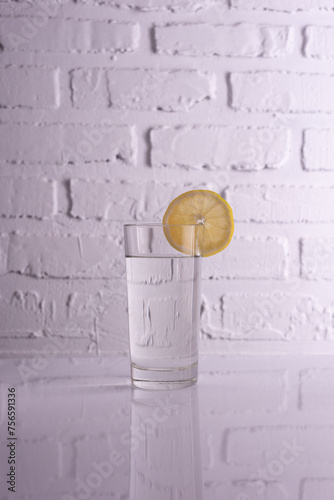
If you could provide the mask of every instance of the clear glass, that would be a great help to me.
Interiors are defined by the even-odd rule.
[[[200,241],[201,233],[199,225],[169,226],[161,224],[129,224],[124,226],[128,305],[130,357],[132,382],[134,386],[144,388],[157,388],[162,389],[192,385],[196,382],[198,369],[198,345],[199,331],[201,268]],[[172,247],[166,236],[176,229],[178,236],[178,242],[182,245],[183,240],[187,248],[187,254]]]

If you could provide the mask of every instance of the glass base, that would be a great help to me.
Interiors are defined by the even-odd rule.
[[[162,370],[141,368],[135,365],[131,365],[131,373],[132,383],[134,387],[146,389],[152,389],[161,390],[181,388],[196,384],[198,371],[198,363],[185,368]]]

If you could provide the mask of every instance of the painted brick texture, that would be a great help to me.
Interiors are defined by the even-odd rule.
[[[332,59],[334,56],[333,46],[334,38],[334,31],[332,27],[314,26],[307,26],[304,31],[304,53],[306,57],[318,59]]]
[[[242,221],[271,222],[334,222],[334,208],[333,204],[334,194],[333,188],[322,187],[304,186],[297,187],[291,186],[264,186],[262,185],[248,186],[242,185],[226,190],[227,199],[231,205],[236,207],[235,214],[235,219]],[[238,207],[240,211],[238,214]]]
[[[46,163],[44,164],[83,163],[97,161],[112,162],[119,159],[127,164],[132,164],[136,153],[136,143],[133,129],[123,125],[109,125],[103,122],[92,125],[25,124],[13,123],[0,124],[0,130],[4,136],[8,138],[1,151],[1,160],[8,162],[18,162],[27,164]]]
[[[9,217],[30,217],[45,218],[52,217],[57,212],[57,194],[55,191],[56,184],[47,180],[33,179],[22,179],[4,178],[1,180],[0,193],[0,212],[2,216]]]
[[[307,279],[311,279],[315,280],[319,279],[332,280],[334,277],[334,255],[333,251],[334,245],[334,239],[332,238],[324,239],[306,238],[301,240],[301,250],[302,254],[301,263],[301,268],[302,276]]]
[[[217,254],[216,258],[206,262],[204,273],[204,278],[217,279],[224,277],[231,279],[245,278],[246,279],[255,279],[260,276],[263,279],[284,279],[287,272],[287,263],[288,257],[286,241],[272,238],[253,238],[249,237],[243,238],[234,238],[233,245],[223,253]]]
[[[50,18],[44,27],[38,27],[39,19],[34,17],[28,18],[23,17],[9,18],[0,27],[0,41],[6,50],[15,50],[27,52],[76,53],[115,53],[132,52],[138,47],[140,35],[139,26],[134,23],[119,23],[111,21],[83,20],[54,18]]]
[[[328,130],[324,129],[320,130],[312,129],[314,130],[305,130],[303,136],[303,163],[305,170],[314,171],[330,171],[334,170],[334,165],[332,159],[333,147],[334,131],[329,129]]]
[[[82,70],[73,70],[71,77],[72,98],[74,106],[79,109],[104,108],[146,110],[181,111],[186,111],[204,99],[209,99],[214,95],[215,83],[214,76],[202,74],[197,71],[186,71],[180,70],[162,71],[138,69],[122,69],[106,70],[102,69]]]
[[[239,294],[227,293],[221,297],[221,322],[220,327],[226,328],[226,336],[244,339],[262,340],[268,338],[275,340],[296,340],[299,330],[303,330],[303,338],[310,340],[328,340],[333,338],[334,332],[332,322],[334,303],[329,303],[324,307],[312,296],[299,294],[285,293],[278,288],[269,294]]]
[[[232,96],[231,106],[235,109],[241,111],[260,111],[264,112],[275,111],[282,111],[286,113],[334,113],[334,92],[332,92],[334,75],[297,73],[285,72],[263,72],[247,73],[232,73],[230,81]]]
[[[278,27],[256,25],[240,23],[240,24],[229,26],[220,25],[212,26],[205,24],[186,24],[172,25],[156,27],[154,31],[156,48],[157,52],[162,54],[191,56],[212,55],[232,57],[279,57],[287,55],[292,49],[292,30],[287,26],[276,26]]]
[[[100,238],[85,236],[76,237],[72,236],[65,237],[30,235],[15,235],[11,237],[8,253],[8,271],[39,277],[71,278],[82,277],[101,277],[105,278],[119,276],[122,268],[121,249],[115,242],[115,238]]]
[[[320,10],[332,10],[333,6],[331,0],[294,0],[292,3],[287,0],[259,0],[261,1],[253,0],[232,0],[232,7],[238,9],[242,9],[267,10],[287,12],[305,11]]]
[[[1,71],[0,92],[0,243],[0,356],[44,348],[49,338],[67,336],[67,352],[92,354],[127,353],[127,319],[122,226],[125,222],[160,221],[171,199],[190,189],[209,189],[220,193],[232,205],[236,230],[231,245],[224,252],[203,261],[201,349],[205,351],[284,351],[304,340],[309,349],[329,349],[334,338],[332,298],[334,217],[333,206],[334,132],[331,118],[334,112],[333,72],[330,65],[333,58],[333,0],[76,0],[44,2],[21,2],[1,1],[0,24]],[[266,494],[279,497],[279,490],[271,484]],[[235,485],[236,496],[241,485]]]
[[[217,0],[207,0],[203,1],[195,0],[148,0],[127,0],[123,1],[119,0],[107,0],[106,2],[103,0],[93,0],[93,3],[100,4],[106,3],[113,7],[120,7],[134,9],[146,12],[155,11],[170,11],[174,12],[185,11],[195,11],[201,9],[206,9],[222,2],[225,6],[225,0],[221,2]],[[89,3],[89,0],[80,0],[80,3]]]
[[[59,107],[59,71],[52,69],[27,66],[28,67],[3,67],[0,69],[1,73],[0,96],[0,106],[3,108],[22,107],[27,108],[46,109]]]
[[[266,168],[279,168],[286,160],[289,154],[289,134],[287,129],[245,128],[241,127],[235,128],[210,126],[206,127],[188,127],[166,128],[168,127],[153,129],[150,134],[151,150],[151,165],[159,167],[187,167],[200,169],[206,166],[223,169],[244,170],[260,170]]]

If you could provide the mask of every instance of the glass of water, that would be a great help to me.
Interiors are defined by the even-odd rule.
[[[155,388],[162,389],[192,385],[196,382],[198,370],[198,348],[200,305],[201,295],[200,287],[201,279],[201,233],[199,225],[169,226],[158,223],[143,223],[139,224],[126,224],[124,228],[127,284],[130,352],[132,382],[134,386],[149,389]],[[175,246],[169,235],[177,234],[177,241]]]

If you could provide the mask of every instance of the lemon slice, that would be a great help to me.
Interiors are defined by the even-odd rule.
[[[205,257],[214,255],[226,248],[230,242],[233,234],[234,229],[233,214],[230,205],[218,194],[209,190],[192,190],[184,193],[173,200],[168,207],[164,215],[163,220],[163,225],[174,226],[164,228],[165,235],[169,243],[176,249],[186,254],[190,255],[198,252],[194,248],[193,228],[176,227],[182,225],[199,224],[197,235],[200,248],[200,254]]]

